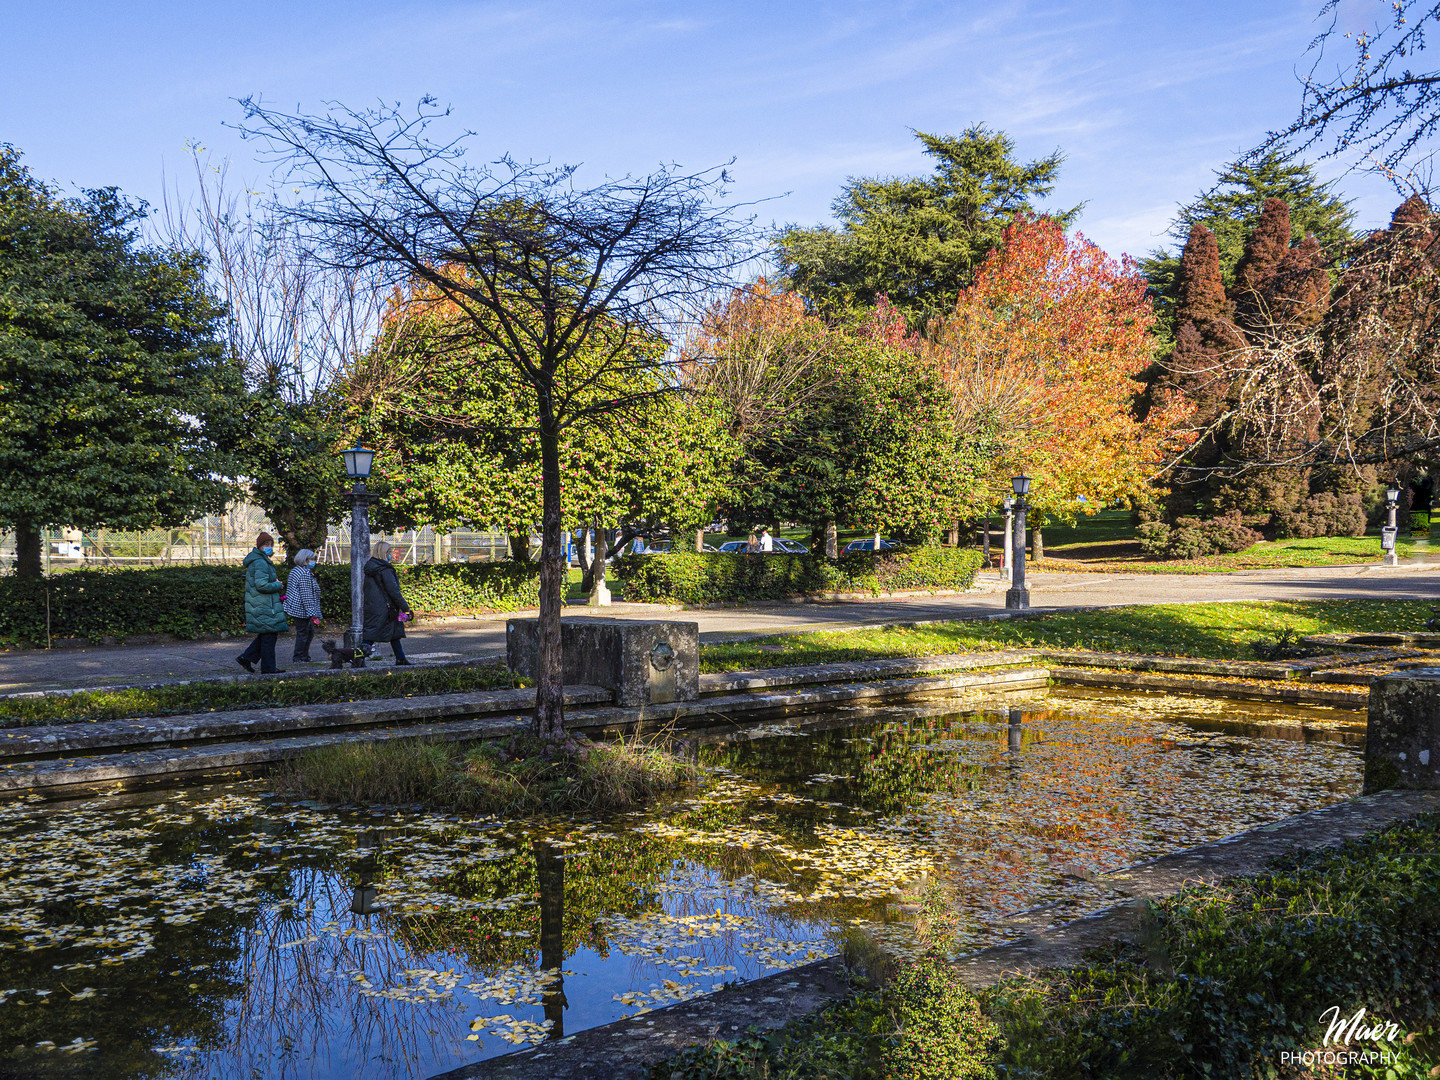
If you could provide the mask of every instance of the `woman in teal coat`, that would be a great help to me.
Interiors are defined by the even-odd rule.
[[[277,635],[289,629],[282,602],[282,586],[270,557],[274,553],[273,538],[270,534],[263,532],[258,535],[255,548],[244,558],[245,580],[244,605],[247,631],[257,635],[249,647],[236,660],[247,671],[254,672],[254,661],[259,660],[261,673],[278,673],[275,657]]]

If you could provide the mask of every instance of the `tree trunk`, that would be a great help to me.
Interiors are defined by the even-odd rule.
[[[1044,559],[1043,536],[1040,528],[1033,528],[1031,535],[1032,538],[1031,542],[1032,560],[1038,563]]]
[[[991,557],[991,520],[988,516],[984,519],[982,543],[982,554],[984,567],[989,568]]]
[[[838,530],[834,520],[829,520],[825,523],[824,534],[824,546],[826,558],[838,558],[839,551],[838,540]]]
[[[952,546],[957,547],[960,545],[961,523],[957,518],[948,532],[947,542]]]
[[[592,527],[587,525],[582,530],[582,541],[577,547],[577,561],[582,572],[581,591],[588,593],[592,587],[593,571]]]
[[[563,545],[559,433],[543,421],[540,433],[543,501],[541,539],[538,627],[538,654],[534,724],[536,736],[547,739],[564,738],[562,614],[567,573]]]
[[[695,551],[699,553],[704,551],[704,543],[705,531],[702,527],[695,531]]]
[[[528,533],[522,534],[509,534],[508,538],[511,559],[518,562],[531,562],[531,550],[530,537]],[[542,552],[543,550],[543,526],[542,528]]]
[[[287,509],[262,507],[278,533],[278,538],[284,547],[286,565],[293,567],[296,554],[302,549],[307,548],[318,553],[324,552],[328,531],[328,522],[322,519],[317,521]]]
[[[606,561],[609,556],[609,529],[596,527],[595,532],[595,545],[592,566],[591,584],[586,593],[593,591],[596,586],[602,586],[606,584]]]
[[[43,577],[42,562],[42,546],[40,530],[29,524],[16,525],[15,532],[16,552],[15,573],[18,578],[37,579]]]

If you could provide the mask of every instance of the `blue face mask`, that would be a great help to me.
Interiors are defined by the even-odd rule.
[[[273,555],[274,550],[273,546],[266,546],[261,549],[263,553],[267,556]]]

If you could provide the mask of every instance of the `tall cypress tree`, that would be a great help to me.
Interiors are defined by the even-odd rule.
[[[1292,236],[1289,207],[1282,199],[1269,198],[1265,202],[1260,216],[1235,267],[1232,289],[1238,313],[1243,317],[1254,317],[1262,306],[1266,289],[1289,250]]]
[[[1178,243],[1187,243],[1195,225],[1203,225],[1215,235],[1221,278],[1229,286],[1246,243],[1260,221],[1267,199],[1282,200],[1289,209],[1290,243],[1313,234],[1320,246],[1332,255],[1354,239],[1352,228],[1354,214],[1349,201],[1338,195],[1333,182],[1320,182],[1312,167],[1294,155],[1273,150],[1252,163],[1231,162],[1217,176],[1215,185],[1178,210],[1169,234]],[[1178,319],[1175,310],[1181,256],[1172,250],[1158,249],[1140,261],[1140,268],[1157,292],[1158,336],[1163,342],[1175,333]]]
[[[1214,319],[1228,318],[1231,313],[1220,270],[1218,246],[1213,232],[1198,222],[1190,231],[1180,262],[1176,279],[1177,306],[1176,317],[1178,322],[1192,322],[1199,325]]]

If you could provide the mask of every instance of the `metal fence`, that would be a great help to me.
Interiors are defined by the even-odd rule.
[[[76,568],[115,568],[169,565],[238,565],[254,545],[254,538],[262,531],[279,534],[260,508],[239,502],[223,513],[199,519],[185,527],[142,531],[49,529],[43,531],[42,566],[47,573]],[[372,533],[372,542],[385,539],[395,546],[394,563],[474,562],[499,561],[509,555],[509,538],[502,532],[461,529],[445,535],[429,527],[395,533]],[[350,531],[348,521],[331,524],[323,550],[316,551],[320,562],[349,563]],[[11,572],[15,563],[15,539],[13,534],[0,534],[0,572]]]

